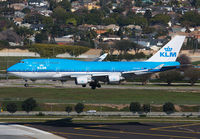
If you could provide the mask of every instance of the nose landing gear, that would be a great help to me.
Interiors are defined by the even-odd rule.
[[[29,83],[28,85],[27,80],[25,80],[25,81],[24,87],[29,87]]]

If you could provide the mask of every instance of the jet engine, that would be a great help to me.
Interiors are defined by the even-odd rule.
[[[88,77],[77,77],[75,81],[76,84],[79,85],[85,85],[89,82]]]
[[[120,80],[122,80],[124,78],[119,75],[109,75],[108,78],[108,82],[111,84],[119,84]]]

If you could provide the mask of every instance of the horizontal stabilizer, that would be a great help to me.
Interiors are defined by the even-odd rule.
[[[160,69],[165,65],[163,64],[160,65],[154,68],[155,69]]]
[[[106,53],[102,55],[94,60],[92,61],[102,61],[107,57],[108,53]]]

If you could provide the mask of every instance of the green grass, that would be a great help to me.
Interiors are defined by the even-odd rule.
[[[194,65],[199,65],[200,63],[200,61],[196,61],[191,63]]]
[[[169,101],[174,103],[177,104],[200,104],[200,93],[185,92],[181,92],[164,90],[147,90],[125,89],[102,89],[92,90],[88,88],[0,88],[0,101],[21,101],[25,99],[30,97],[34,97],[39,103],[43,103],[47,102],[52,103],[76,103],[80,102],[85,103],[92,103],[96,104],[100,103],[117,104],[129,104],[129,103],[134,101],[135,102],[155,104],[162,104]]]

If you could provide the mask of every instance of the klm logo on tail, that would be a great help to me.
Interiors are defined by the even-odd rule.
[[[173,48],[170,48],[169,46],[166,48],[164,48],[165,52],[160,52],[160,57],[176,57],[177,53],[175,52],[171,52]]]

